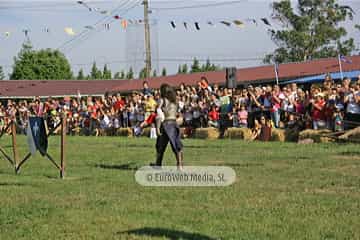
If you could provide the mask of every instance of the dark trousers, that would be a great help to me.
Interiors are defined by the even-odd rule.
[[[174,154],[178,154],[183,148],[183,147],[180,136],[180,130],[176,122],[174,121],[171,121],[167,122],[163,122],[160,129],[161,135],[157,137],[156,148],[158,154],[163,154],[165,151],[168,143],[170,142],[171,147]]]
[[[345,113],[344,120],[344,126],[345,130],[348,130],[360,126],[360,114],[349,113]]]
[[[220,118],[219,125],[220,136],[218,137],[223,138],[226,130],[231,124],[232,126],[232,122],[229,118],[228,114],[220,114]]]

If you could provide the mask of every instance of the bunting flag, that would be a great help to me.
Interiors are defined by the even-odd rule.
[[[261,19],[264,23],[266,25],[271,26],[270,22],[265,18],[261,18]]]
[[[246,27],[245,26],[243,22],[239,20],[234,20],[233,23],[239,27],[242,28]]]
[[[197,30],[200,30],[200,27],[198,22],[195,22],[195,26]]]
[[[229,27],[231,26],[231,23],[226,21],[221,21],[219,22]]]
[[[73,36],[77,34],[73,31],[73,29],[69,27],[65,27],[67,28],[64,28],[64,30],[68,35]]]
[[[121,22],[121,26],[125,29],[127,28],[128,24],[127,20],[125,19],[124,18]]]
[[[174,29],[176,28],[176,25],[174,21],[171,21],[171,24]]]
[[[257,26],[257,22],[256,19],[249,18],[247,19],[246,20],[246,21],[251,22]]]
[[[89,10],[90,11],[92,11],[92,8],[83,1],[77,1],[77,3],[83,6]]]
[[[25,29],[23,31],[25,35],[25,37],[28,37],[28,35],[30,31],[31,30]]]
[[[104,15],[109,15],[109,12],[107,10],[103,10],[99,12]]]

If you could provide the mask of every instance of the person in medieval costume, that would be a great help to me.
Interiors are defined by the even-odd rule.
[[[157,166],[161,166],[162,164],[163,156],[166,149],[168,143],[170,142],[171,148],[175,155],[178,169],[181,170],[183,169],[183,145],[181,141],[180,134],[180,129],[176,121],[177,111],[176,95],[175,91],[172,87],[167,84],[162,84],[160,88],[160,97],[161,97],[158,108],[160,113],[161,109],[162,114],[158,114],[158,116],[163,114],[163,117],[157,118],[156,121],[158,132],[157,140],[156,145],[156,151],[157,155],[156,158],[156,162],[150,165]]]

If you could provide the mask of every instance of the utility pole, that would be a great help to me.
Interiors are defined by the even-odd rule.
[[[144,17],[145,35],[145,40],[146,58],[145,62],[146,64],[146,77],[150,77],[151,75],[151,52],[150,37],[150,33],[149,14],[149,0],[145,0],[143,1],[144,9]]]

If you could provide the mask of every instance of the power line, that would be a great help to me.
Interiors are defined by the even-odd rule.
[[[209,4],[205,4],[191,5],[187,6],[169,7],[154,7],[150,9],[153,10],[160,10],[158,11],[165,10],[173,10],[190,9],[200,8],[215,7],[220,6],[231,5],[238,4],[243,2],[245,1],[233,1],[229,2],[222,2]]]
[[[64,47],[76,40],[80,38],[85,34],[90,32],[93,30],[86,29],[71,39],[60,45],[57,49],[59,50],[64,49]],[[118,6],[113,10],[109,13],[112,15],[115,12],[119,10],[125,6],[131,0],[126,0]],[[96,27],[96,26],[110,18],[114,17],[112,16],[106,16],[104,17],[103,17],[94,24],[92,26]]]
[[[76,39],[73,41],[78,41],[74,43],[77,44],[82,43],[86,41],[90,38],[96,33],[97,33],[102,30],[101,28],[99,29],[97,29],[95,33],[92,29],[92,31],[89,30],[89,31],[84,30],[85,34],[87,33],[89,34],[85,35],[81,38]],[[133,5],[128,8],[123,10],[124,11],[118,14],[123,15],[124,15],[128,13],[131,9],[135,8],[139,3],[139,1],[136,1]],[[74,46],[70,46],[68,49],[64,49],[63,51],[67,50],[70,51],[74,49],[77,45],[72,45]],[[109,24],[110,24],[115,21],[116,21],[116,19],[112,19]],[[93,35],[88,35],[91,33],[93,33]],[[111,15],[109,18],[113,18]],[[98,24],[100,22],[99,20]],[[112,13],[113,14],[114,10]]]

